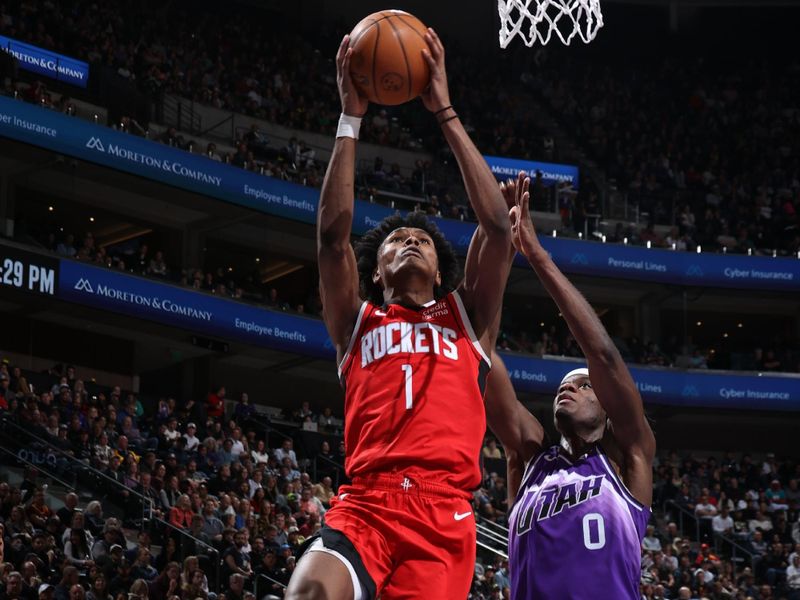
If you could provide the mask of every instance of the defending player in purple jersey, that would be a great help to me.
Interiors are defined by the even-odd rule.
[[[516,600],[634,600],[639,598],[640,546],[650,514],[649,506],[652,500],[652,465],[656,442],[644,414],[640,394],[620,355],[591,306],[558,269],[538,241],[530,218],[527,184],[521,179],[513,185],[516,206],[510,212],[514,245],[528,259],[546,290],[554,299],[587,359],[588,369],[576,369],[566,374],[557,390],[553,405],[555,427],[561,435],[560,445],[543,448],[544,433],[541,424],[517,401],[508,374],[498,357],[493,357],[493,370],[488,379],[486,398],[488,423],[505,447],[509,466],[509,496],[515,498],[509,521],[509,567],[511,578],[511,597]]]

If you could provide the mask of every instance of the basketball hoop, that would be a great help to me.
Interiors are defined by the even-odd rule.
[[[498,0],[498,10],[501,22],[499,35],[500,47],[505,49],[514,37],[519,36],[529,48],[537,42],[543,45],[548,44],[554,32],[564,45],[569,45],[576,34],[586,43],[592,42],[604,22],[600,6],[600,0]]]

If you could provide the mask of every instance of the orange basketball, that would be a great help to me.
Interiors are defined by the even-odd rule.
[[[427,27],[411,14],[398,10],[385,10],[371,14],[360,21],[350,33],[350,45],[353,49],[350,66],[351,75],[360,93],[368,98],[370,102],[385,105],[398,105],[416,98],[429,85],[430,71],[421,51],[428,48],[424,38]]]

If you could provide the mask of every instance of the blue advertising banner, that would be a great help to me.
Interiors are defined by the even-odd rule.
[[[333,358],[334,354],[323,323],[315,319],[291,316],[175,286],[132,276],[125,273],[61,259],[58,296],[65,300],[192,331],[284,351],[324,358]]]
[[[0,35],[0,49],[14,56],[19,63],[20,68],[80,87],[87,87],[89,72],[89,64],[84,62]]]
[[[497,180],[516,179],[520,171],[525,171],[533,178],[537,171],[541,173],[543,182],[547,187],[564,182],[568,183],[575,189],[579,189],[579,170],[577,166],[571,165],[541,162],[485,155],[483,156]]]
[[[175,286],[69,260],[61,259],[57,296],[65,300],[204,334],[283,351],[334,360],[335,354],[323,323],[319,320],[261,308]],[[800,410],[800,377],[742,375],[733,373],[711,374],[673,370],[632,367],[631,371],[647,403],[681,406],[793,411]],[[563,375],[577,366],[575,362],[513,354],[502,354],[516,390],[553,395]]]
[[[318,190],[253,173],[178,149],[80,120],[0,95],[0,135],[208,196],[281,217],[310,224],[315,222],[319,196]],[[689,253],[560,238],[542,237],[542,243],[562,271],[591,276],[692,286],[768,290],[800,292],[800,259],[752,257]],[[359,236],[395,211],[386,207],[362,201],[355,201],[353,232]],[[447,219],[434,219],[442,232],[460,254],[465,254],[475,229],[475,224]],[[517,256],[517,264],[526,267],[525,260]]]
[[[759,376],[731,373],[704,373],[700,371],[685,371],[631,366],[630,370],[644,400],[647,404],[655,404],[691,407],[794,411],[800,410],[800,377],[769,375]],[[503,353],[502,356],[516,390],[554,395],[563,376],[571,370],[585,364],[562,360],[538,358],[523,355]]]

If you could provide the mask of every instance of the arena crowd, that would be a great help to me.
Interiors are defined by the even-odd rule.
[[[130,592],[141,599],[163,595],[169,599],[224,598],[228,600],[280,595],[294,568],[296,551],[319,529],[341,476],[344,453],[339,422],[328,407],[318,412],[306,401],[285,417],[295,423],[314,422],[324,441],[305,456],[294,449],[293,435],[277,434],[254,418],[256,409],[245,391],[226,411],[227,390],[223,385],[198,400],[158,399],[153,407],[133,393],[84,382],[73,367],[56,368],[49,373],[30,373],[3,362],[0,366],[0,417],[4,439],[44,449],[55,457],[36,468],[28,464],[19,482],[0,481],[0,510],[3,552],[0,556],[0,599],[80,600],[85,598],[121,600]],[[655,465],[654,518],[642,545],[642,598],[774,600],[800,597],[800,464],[768,455],[759,458],[728,453],[703,457],[667,452]],[[477,562],[471,598],[506,598],[509,583],[507,561],[483,552]],[[486,470],[483,486],[475,494],[475,508],[482,520],[504,525],[508,511],[504,472]],[[50,476],[78,481],[78,487],[56,498],[44,484]],[[503,452],[490,435],[482,452],[488,464],[502,464]]]

